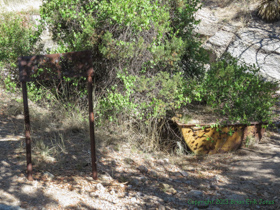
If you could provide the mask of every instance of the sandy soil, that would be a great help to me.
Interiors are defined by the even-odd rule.
[[[26,178],[25,146],[23,132],[23,120],[22,109],[19,105],[20,96],[8,94],[1,89],[0,90],[0,209],[162,209],[264,209],[280,209],[280,129],[276,128],[266,132],[260,144],[231,153],[198,157],[191,155],[171,156],[161,153],[150,154],[141,152],[123,141],[123,137],[116,134],[107,135],[100,129],[96,130],[98,144],[97,151],[98,181],[91,179],[91,169],[89,145],[87,134],[83,134],[68,130],[63,131],[65,147],[54,158],[47,154],[50,148],[46,148],[46,154],[42,154],[43,148],[41,148],[40,153],[33,149],[34,181],[30,182]],[[206,1],[206,6],[215,12],[224,22],[233,20],[247,24],[254,10],[252,5],[242,6],[241,2],[254,2],[252,1]],[[58,137],[51,133],[52,124],[44,131],[32,132],[33,144],[42,138],[47,141]],[[51,114],[43,118],[31,119],[31,123],[35,124],[52,117]],[[252,8],[252,13],[241,10],[239,8]],[[104,141],[112,143],[103,145]]]
[[[121,136],[115,135],[104,135],[99,129],[96,133],[98,142],[106,141],[111,143],[106,145],[98,144],[97,151],[98,181],[91,179],[91,170],[89,144],[84,135],[66,130],[64,151],[54,157],[44,156],[33,149],[34,175],[35,180],[31,182],[26,179],[25,146],[23,134],[23,122],[22,109],[17,107],[20,96],[8,94],[1,90],[0,95],[0,194],[0,209],[135,209],[198,209],[202,208],[211,209],[280,209],[280,171],[279,167],[280,159],[280,130],[266,131],[265,136],[259,144],[249,148],[244,148],[232,153],[197,157],[192,155],[170,156],[160,153],[149,154],[139,151],[123,141]],[[38,132],[32,133],[33,141],[37,141],[40,137]],[[39,123],[38,119],[33,119],[33,125]]]

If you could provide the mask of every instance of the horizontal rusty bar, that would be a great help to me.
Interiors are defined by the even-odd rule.
[[[212,126],[217,124],[213,123],[199,124],[187,124],[176,122],[176,124],[180,127],[184,128],[193,127],[197,127],[202,126],[211,127],[212,124]],[[254,122],[250,122],[249,124],[240,123],[226,124],[221,124],[218,126],[241,126],[256,125],[267,125],[267,123]]]
[[[21,82],[24,82],[38,80],[61,79],[63,76],[68,77],[89,76],[93,76],[91,52],[89,51],[82,51],[78,52],[74,52],[57,54],[42,55],[28,56],[23,56],[18,58],[19,72],[20,77],[19,78]]]

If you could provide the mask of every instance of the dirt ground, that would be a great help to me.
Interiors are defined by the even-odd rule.
[[[207,156],[195,156],[191,155],[175,156],[169,156],[162,153],[144,153],[134,148],[122,141],[121,137],[116,134],[106,135],[99,130],[96,131],[98,144],[97,151],[98,181],[91,179],[91,166],[89,146],[89,141],[85,140],[85,135],[71,131],[65,131],[64,150],[55,156],[56,158],[46,155],[42,156],[43,148],[39,153],[33,149],[34,181],[28,181],[26,177],[25,146],[23,132],[23,118],[22,111],[16,106],[22,103],[17,95],[8,94],[0,90],[0,190],[0,209],[162,209],[216,209],[280,209],[280,129],[276,128],[272,131],[267,131],[259,144],[249,148],[244,148],[232,153]],[[35,141],[41,137],[38,131],[31,134]],[[41,122],[37,119],[31,119],[31,126]],[[112,142],[104,146],[99,142]],[[30,103],[30,109],[35,108]]]
[[[62,131],[65,144],[55,158],[47,154],[53,148],[45,148],[41,146],[40,152],[33,149],[32,156],[34,170],[32,183],[26,179],[26,163],[22,108],[18,108],[20,103],[19,96],[5,93],[0,87],[0,210],[23,209],[158,209],[207,209],[211,210],[228,209],[280,209],[280,127],[267,131],[260,143],[249,148],[243,148],[235,152],[208,156],[195,156],[191,155],[169,156],[163,153],[144,153],[124,142],[122,136],[115,134],[105,135],[101,129],[96,130],[97,143],[97,155],[98,181],[91,179],[90,144],[86,135],[70,130]],[[228,1],[214,0],[205,2],[205,6],[212,9],[223,22],[234,22],[242,27],[251,21],[253,12],[248,12],[248,8],[254,8],[257,1]],[[53,125],[48,125],[48,130],[32,132],[33,144],[39,139],[47,137],[46,142],[60,137],[52,133]],[[39,119],[31,119],[31,127],[40,123],[47,118],[52,118],[51,114]],[[104,141],[112,143],[103,145]]]

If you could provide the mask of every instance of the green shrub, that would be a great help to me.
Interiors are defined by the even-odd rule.
[[[107,96],[98,101],[98,105],[96,108],[96,122],[103,127],[107,125],[109,130],[116,131],[116,123],[127,130],[133,135],[136,131],[137,136],[133,136],[133,143],[139,146],[146,151],[151,151],[155,149],[170,149],[170,144],[174,144],[174,141],[170,141],[171,136],[166,136],[175,132],[171,129],[168,123],[168,117],[170,113],[172,114],[183,106],[189,103],[189,98],[184,97],[184,91],[186,86],[186,82],[181,73],[178,72],[173,74],[166,72],[160,72],[155,75],[148,77],[143,74],[138,76],[131,75],[126,72],[118,72],[119,85],[114,85],[108,92]]]
[[[272,107],[275,105],[277,98],[272,97],[275,93],[279,84],[277,82],[267,81],[259,74],[260,70],[252,66],[247,65],[243,63],[238,64],[238,60],[227,55],[216,63],[213,64],[207,74],[202,86],[198,88],[201,93],[202,99],[206,101],[207,104],[214,108],[218,113],[228,117],[229,121],[236,122],[247,123],[251,121],[266,122],[271,122],[273,115]]]
[[[22,56],[31,55],[37,52],[41,48],[37,44],[40,39],[40,35],[41,31],[36,28],[34,24],[28,20],[26,16],[20,13],[9,13],[5,14],[1,14],[0,23],[0,63],[2,63],[0,69],[1,70],[0,74],[1,80],[3,80],[7,89],[11,91],[15,90],[16,85],[18,82],[18,78],[17,57]]]
[[[143,128],[147,135],[158,136],[158,122],[166,118],[167,112],[173,112],[190,101],[190,97],[186,98],[185,94],[188,90],[187,81],[183,78],[199,78],[204,75],[204,64],[207,60],[199,39],[192,33],[197,22],[194,17],[194,13],[199,9],[199,0],[169,0],[165,1],[155,0],[138,0],[128,1],[114,0],[110,1],[104,0],[96,1],[66,0],[45,0],[41,8],[42,26],[47,25],[52,33],[54,41],[58,42],[60,51],[76,51],[88,49],[92,51],[93,59],[93,66],[95,71],[94,80],[94,90],[96,105],[96,121],[104,126],[110,122],[117,122],[122,125],[134,123]]]
[[[182,106],[191,101],[184,96],[185,81],[180,72],[173,75],[166,72],[160,72],[150,78],[143,75],[139,76],[134,76],[130,75],[126,72],[122,72],[117,75],[123,85],[114,85],[108,92],[107,96],[100,100],[98,111],[98,116],[102,119],[109,119],[109,121],[113,121],[134,119],[136,121],[147,121],[155,119],[165,118],[168,111],[174,112]]]
[[[61,0],[48,0],[43,3],[41,10],[42,24],[47,24],[53,35],[53,39],[58,42],[63,49],[69,51],[75,51],[87,49],[92,50],[97,90],[116,83],[116,75],[119,70],[127,69],[129,74],[137,75],[141,72],[148,72],[153,75],[160,71],[168,71],[182,69],[189,75],[194,76],[198,75],[203,72],[203,67],[202,63],[206,61],[205,57],[201,56],[201,50],[199,41],[195,39],[192,31],[194,27],[198,22],[194,18],[194,14],[198,9],[198,0],[171,0],[165,1],[137,0],[131,1],[111,0],[90,1],[72,0],[67,1]]]

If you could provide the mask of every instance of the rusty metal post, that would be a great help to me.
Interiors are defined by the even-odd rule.
[[[91,150],[92,168],[93,179],[97,180],[97,174],[96,157],[95,143],[94,128],[94,117],[93,108],[92,91],[92,76],[88,75],[87,79],[88,85],[88,94],[89,112],[89,120],[90,132]]]
[[[32,175],[32,170],[31,153],[31,146],[30,129],[30,124],[29,113],[28,104],[27,89],[26,82],[22,82],[22,88],[23,98],[24,108],[25,126],[26,147],[26,151],[27,169],[27,178],[30,182],[31,181],[33,180]]]

